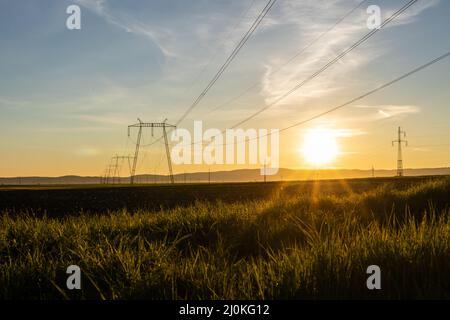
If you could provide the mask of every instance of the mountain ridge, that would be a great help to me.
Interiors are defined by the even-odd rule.
[[[356,169],[321,169],[317,170],[305,169],[296,169],[280,168],[276,175],[266,177],[267,181],[294,180],[335,179],[363,178],[372,177],[372,170]],[[208,172],[202,171],[190,173],[179,173],[174,175],[175,182],[182,183],[195,183],[208,182],[210,176],[211,182],[247,182],[264,181],[264,176],[260,174],[260,169],[238,169],[226,171],[227,170]],[[97,184],[103,181],[101,177],[95,176],[64,175],[55,177],[36,176],[14,177],[0,177],[0,184],[16,185],[41,184]],[[450,175],[450,167],[442,167],[438,168],[412,168],[404,169],[404,176],[410,176],[445,175]],[[135,178],[136,183],[168,183],[169,179],[168,175],[139,174]],[[374,171],[374,177],[390,177],[396,175],[396,169],[380,169]],[[129,183],[129,177],[122,177],[118,179],[116,177],[114,183]],[[112,178],[109,178],[109,183],[112,183]]]

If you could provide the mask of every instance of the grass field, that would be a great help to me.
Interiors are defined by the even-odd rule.
[[[81,186],[52,188],[40,187],[13,189],[4,186],[0,193],[0,299],[290,299],[419,298],[450,298],[450,177],[434,178],[368,179],[302,182],[122,187]],[[73,264],[80,266],[82,273],[82,290],[66,290],[66,268]],[[373,263],[381,267],[382,290],[368,290],[366,286],[366,268]]]

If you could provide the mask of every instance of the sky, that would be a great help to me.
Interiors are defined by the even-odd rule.
[[[25,176],[98,175],[103,173],[112,156],[133,154],[137,131],[127,137],[127,126],[141,120],[149,122],[176,122],[209,82],[266,4],[267,0],[177,0],[128,1],[111,0],[0,0],[0,177]],[[278,0],[232,63],[201,102],[178,127],[191,130],[195,120],[202,121],[205,128],[226,129],[276,100],[370,31],[367,27],[368,5],[379,5],[383,20],[405,4],[406,0],[367,1],[327,34],[307,49],[303,49],[358,4],[361,0]],[[399,126],[406,131],[409,144],[404,150],[404,167],[409,168],[450,167],[450,57],[386,89],[335,112],[280,134],[280,167],[297,169],[316,167],[308,162],[301,150],[308,133],[318,127],[332,132],[340,151],[325,168],[370,169],[393,169],[396,165],[396,149],[391,143]],[[277,129],[301,121],[354,98],[437,57],[450,50],[450,0],[420,0],[389,25],[290,96],[239,127],[245,129]],[[136,173],[167,173],[167,165],[160,131],[145,130]],[[211,170],[230,170],[261,165],[174,165],[175,173]],[[81,30],[70,30],[66,27],[67,7],[74,4],[81,8]],[[125,165],[121,174],[127,175]],[[227,104],[235,96],[241,97]]]

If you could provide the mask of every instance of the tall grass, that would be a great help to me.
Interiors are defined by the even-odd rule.
[[[108,214],[71,216],[61,219],[3,213],[0,220],[0,298],[7,299],[246,299],[401,298],[450,298],[450,178],[425,182],[398,190],[391,184],[360,193],[335,194],[304,193],[285,195],[281,192],[270,199],[227,204],[219,202],[198,202],[194,205],[156,212],[140,211],[133,213],[115,211]],[[66,290],[66,268],[72,264],[79,265],[82,271],[82,290]],[[366,268],[373,264],[379,265],[382,272],[382,290],[368,290],[366,286]]]

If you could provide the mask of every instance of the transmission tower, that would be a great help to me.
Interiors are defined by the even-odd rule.
[[[266,159],[264,162],[264,183],[266,183]]]
[[[406,139],[406,132],[401,130],[401,127],[398,127],[398,136],[397,140],[393,140],[392,143],[392,147],[396,143],[398,144],[398,148],[397,165],[397,176],[401,178],[404,174],[403,169],[402,148],[402,143],[405,143],[405,146],[408,146],[408,142],[404,139]]]
[[[130,183],[133,184],[134,182],[137,162],[142,134],[142,128],[151,128],[151,133],[153,137],[154,128],[163,128],[163,135],[165,143],[165,147],[170,177],[170,181],[173,185],[174,180],[171,160],[166,128],[176,128],[176,125],[166,124],[167,118],[161,123],[144,123],[138,118],[139,123],[128,126],[128,136],[130,136],[130,128],[136,127],[139,128],[136,145],[135,154],[133,160],[133,165],[131,170],[131,174]]]
[[[104,171],[100,174],[100,184],[104,184],[106,180],[106,170]]]
[[[108,184],[109,171],[109,167],[107,166],[106,165],[105,172],[103,182],[104,184]]]
[[[132,174],[131,161],[129,160],[133,159],[133,156],[121,156],[115,155],[117,156],[112,157],[113,162],[114,160],[114,164],[115,172],[114,170],[113,182],[115,177],[116,178],[118,183],[120,183],[120,170],[122,163],[123,160],[127,160],[128,161],[128,165],[130,176],[130,180]],[[119,164],[119,160],[121,160],[121,163],[119,167]]]
[[[113,171],[113,169],[115,166],[111,164],[107,166],[106,172],[105,183],[108,184],[109,182],[110,177],[111,179],[111,174]],[[112,178],[112,183],[114,183],[114,178]]]
[[[113,157],[111,158],[112,164],[112,166],[111,164],[113,170],[112,171],[112,184],[116,183],[115,182],[116,176],[118,179],[118,166],[119,168],[118,159],[117,157]]]

